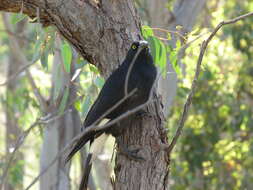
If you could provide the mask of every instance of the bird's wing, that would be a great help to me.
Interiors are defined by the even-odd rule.
[[[97,134],[98,136],[102,134],[102,132],[99,132],[99,135],[98,132],[94,131],[90,131],[92,132],[87,133],[78,140],[80,141],[77,141],[77,142],[68,154],[66,160],[65,158],[65,163],[66,163],[73,157],[75,153],[81,149],[89,140],[94,139],[94,138]]]
[[[109,109],[119,101],[123,96],[123,90],[119,90],[121,89],[124,82],[124,81],[121,77],[125,77],[125,69],[120,68],[118,69],[108,78],[100,92],[95,102],[92,106],[87,115],[83,125],[84,128],[88,127],[94,123],[98,119]],[[80,138],[79,140],[74,146],[71,150],[67,157],[66,162],[67,162],[72,158],[74,154],[78,151],[89,141],[93,141],[95,137],[95,136],[99,136],[104,132],[102,131],[91,131]]]
[[[100,92],[95,102],[92,106],[87,115],[83,125],[84,128],[89,126],[91,125],[95,122],[105,113],[121,99],[124,95],[124,90],[123,92],[124,86],[124,78],[126,74],[125,73],[124,69],[119,68],[118,70],[117,70],[108,78]],[[111,118],[107,116],[106,118],[112,119]]]

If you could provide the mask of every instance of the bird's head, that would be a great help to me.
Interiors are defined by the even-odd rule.
[[[126,60],[127,58],[130,61],[132,61],[135,57],[136,61],[136,62],[141,63],[139,62],[153,63],[153,60],[150,51],[149,45],[147,41],[141,40],[143,41],[137,41],[133,42],[127,54]]]

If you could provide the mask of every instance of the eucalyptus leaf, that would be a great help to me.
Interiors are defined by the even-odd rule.
[[[104,80],[102,77],[97,77],[94,81],[95,84],[100,90],[104,84],[105,81]]]
[[[27,17],[25,14],[19,13],[18,14],[14,14],[11,18],[11,24],[15,25],[16,24],[18,23]]]
[[[171,51],[170,54],[169,59],[170,57],[170,62],[173,68],[177,74],[180,74],[180,70],[181,72],[179,65],[177,63],[177,53],[174,49],[174,51]]]
[[[161,46],[160,51],[160,57],[159,64],[162,71],[162,74],[165,78],[166,74],[167,58],[167,54],[166,47],[161,41],[160,43],[160,48]]]
[[[48,61],[49,51],[45,51],[47,52],[43,52],[40,58],[40,60],[41,64],[44,69],[48,69]]]
[[[53,75],[54,86],[53,91],[53,100],[56,101],[57,101],[57,97],[58,98],[61,91],[63,81],[61,79],[61,74],[62,70],[61,69],[61,65],[59,64],[56,65],[56,70],[54,74]]]
[[[142,34],[144,38],[147,38],[151,36],[154,36],[153,29],[146,25],[143,25],[141,29],[142,29]]]
[[[69,96],[69,88],[65,88],[63,97],[62,98],[58,111],[58,114],[61,115],[63,114],[66,107],[68,98]]]
[[[72,54],[72,50],[70,46],[67,42],[64,42],[61,47],[61,52],[63,60],[64,66],[65,71],[68,73],[70,73],[71,68]]]
[[[91,103],[91,99],[89,95],[88,94],[85,98],[85,100],[82,105],[81,108],[81,117],[85,117],[87,114],[89,110]]]
[[[39,60],[41,55],[41,46],[43,43],[45,39],[45,35],[42,31],[41,35],[39,35],[37,40],[36,41],[34,48],[32,60],[32,62],[35,62]]]

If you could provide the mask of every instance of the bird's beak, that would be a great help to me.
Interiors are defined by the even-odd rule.
[[[139,44],[139,49],[141,50],[145,48],[146,48],[150,47],[148,46],[148,42],[143,40],[139,42],[140,46]]]

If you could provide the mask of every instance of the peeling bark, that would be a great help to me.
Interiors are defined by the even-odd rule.
[[[117,141],[118,140],[123,143],[128,145],[128,149],[132,150],[139,149],[138,156],[144,157],[145,161],[136,161],[130,160],[124,156],[118,153],[116,157],[114,172],[115,170],[116,180],[114,184],[114,189],[117,190],[153,190],[155,189],[160,190],[164,190],[169,188],[167,182],[168,178],[168,174],[169,158],[166,152],[161,150],[161,145],[167,143],[167,134],[162,126],[164,125],[165,120],[163,116],[161,105],[159,101],[155,101],[153,104],[148,107],[148,114],[140,118],[135,116],[130,117],[127,121],[122,122],[122,125],[127,125],[129,126],[123,136],[118,137]]]
[[[23,5],[23,12],[32,18],[39,16],[42,19],[36,19],[47,25],[52,25],[56,26],[58,30],[76,49],[83,57],[91,63],[97,66],[104,75],[108,75],[122,60],[132,40],[137,40],[140,32],[139,23],[139,19],[136,13],[135,9],[131,0],[122,0],[118,1],[104,0],[98,5],[94,4],[92,0],[83,1],[77,0],[70,1],[54,0],[49,1],[35,0],[31,1],[31,0],[24,1],[20,0],[4,0],[0,6],[0,11],[20,12]]]

